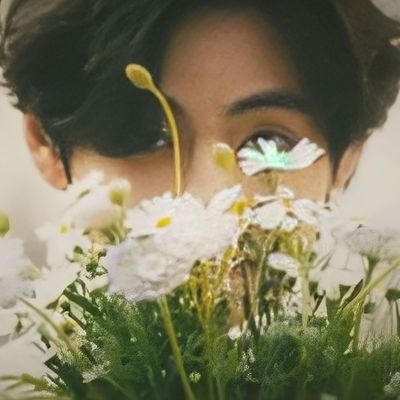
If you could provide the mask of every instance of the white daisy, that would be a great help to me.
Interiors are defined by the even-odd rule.
[[[390,261],[396,259],[400,259],[400,232],[392,230],[377,230],[366,227],[360,227],[354,231],[345,235],[344,240],[347,245],[352,252],[357,253],[365,257],[379,261]]]
[[[128,212],[127,226],[131,228],[131,237],[141,237],[153,234],[155,247],[162,253],[193,265],[196,260],[209,259],[217,255],[231,244],[238,227],[238,222],[236,216],[230,212],[230,209],[241,193],[241,186],[236,186],[230,189],[219,192],[212,198],[206,207],[201,200],[195,198],[188,194],[183,195],[182,197],[174,198],[169,194],[142,202],[138,208]]]
[[[112,181],[109,183],[104,183],[104,175],[99,172],[93,172],[84,179],[70,186],[67,190],[67,194],[71,199],[71,204],[66,213],[67,220],[72,227],[85,230],[90,229],[99,229],[108,228],[115,224],[120,222],[124,215],[124,208],[129,197],[130,191],[130,185],[128,181],[120,179]]]
[[[29,295],[32,291],[31,280],[37,272],[37,270],[31,263],[28,258],[24,255],[23,242],[18,239],[10,239],[0,238],[0,307],[9,308],[15,305],[18,298],[23,295]]]
[[[67,225],[62,225],[59,227],[49,224],[37,229],[36,234],[40,240],[46,243],[47,249],[47,265],[51,268],[56,268],[65,265],[68,259],[73,256],[74,247],[79,247],[85,250],[89,249],[91,247],[91,243],[88,237],[84,235],[83,229],[77,229],[71,228]]]
[[[111,294],[121,294],[129,301],[135,302],[146,299],[149,300],[156,299],[165,294],[169,293],[177,287],[185,282],[189,275],[192,265],[180,262],[173,257],[164,255],[154,248],[154,244],[151,239],[147,239],[140,241],[133,239],[128,240],[117,246],[110,247],[103,261],[104,267],[108,270],[110,283],[109,290]]]
[[[259,225],[266,230],[271,230],[279,228],[286,231],[291,231],[296,228],[299,223],[302,223],[313,226],[318,227],[321,216],[326,212],[326,205],[306,199],[301,199],[295,200],[293,192],[285,188],[279,188],[276,195],[263,198],[259,196],[257,199],[259,206],[255,208],[251,214],[254,223]]]
[[[42,309],[58,300],[66,288],[77,279],[80,269],[79,264],[72,264],[65,265],[53,270],[43,270],[40,278],[32,282],[32,288],[34,292],[34,298],[28,300],[33,304],[38,308]]]
[[[237,217],[229,210],[242,191],[239,185],[235,187],[218,193],[206,206],[199,200],[187,194],[175,199],[169,194],[142,202],[137,208],[128,213],[127,225],[132,229],[129,240],[121,245],[110,248],[104,260],[104,265],[109,272],[110,282],[110,289],[112,293],[121,293],[131,301],[137,301],[143,299],[156,298],[171,291],[186,281],[195,262],[199,260],[207,260],[220,254],[231,245],[238,227]]]
[[[82,179],[74,181],[74,183],[68,186],[65,193],[67,198],[71,204],[84,195],[97,188],[101,186],[104,182],[105,176],[103,172],[99,171],[92,171],[86,176]]]
[[[66,217],[72,227],[85,230],[90,229],[100,229],[107,228],[111,226],[122,218],[121,208],[112,202],[111,200],[109,191],[107,187],[100,187],[91,191],[82,197],[66,211]]]
[[[325,265],[321,265],[319,268],[311,270],[310,280],[318,283],[318,290],[320,294],[325,293],[329,299],[338,299],[340,296],[340,286],[350,287],[356,285],[365,278],[365,268],[361,258],[357,255],[351,254],[343,243],[339,242],[335,247],[334,251]]]

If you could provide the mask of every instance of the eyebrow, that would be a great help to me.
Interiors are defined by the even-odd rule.
[[[309,115],[311,114],[311,108],[309,102],[302,96],[289,91],[278,90],[276,91],[267,91],[255,94],[237,101],[228,106],[224,111],[224,114],[228,116],[237,116],[246,113],[260,110],[261,109],[267,109],[278,108],[296,111]]]

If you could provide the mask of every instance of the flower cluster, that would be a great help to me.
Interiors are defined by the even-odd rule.
[[[216,398],[242,398],[240,394],[252,382],[252,389],[266,398],[273,389],[263,371],[277,361],[273,348],[280,349],[283,358],[288,348],[300,348],[287,355],[299,371],[302,367],[302,358],[293,358],[298,351],[312,352],[312,341],[322,357],[312,356],[326,364],[329,350],[335,353],[335,362],[347,365],[342,357],[349,353],[365,357],[364,348],[372,349],[382,326],[390,326],[391,335],[397,335],[396,303],[400,296],[397,286],[400,263],[399,233],[392,231],[381,232],[362,226],[334,229],[330,225],[330,206],[305,199],[297,199],[290,189],[280,186],[268,196],[247,197],[240,185],[220,191],[208,203],[187,193],[177,197],[168,192],[128,209],[129,184],[122,180],[106,182],[103,174],[96,171],[67,190],[70,201],[60,225],[47,225],[37,230],[38,238],[45,243],[47,251],[46,266],[35,267],[24,254],[22,241],[8,237],[7,228],[0,239],[0,340],[0,376],[5,376],[2,385],[8,396],[21,388],[33,396],[39,391],[56,396],[88,398],[102,386],[121,398],[169,398],[167,385],[181,385],[183,394],[188,398],[202,397],[203,390]],[[384,383],[379,383],[382,393],[392,393],[400,367],[396,363]],[[288,365],[283,365],[277,368],[281,380]],[[301,382],[303,375],[293,372],[293,379]]]

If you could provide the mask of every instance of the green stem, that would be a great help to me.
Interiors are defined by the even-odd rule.
[[[343,314],[347,314],[356,306],[361,302],[364,301],[365,297],[376,287],[391,273],[400,266],[400,260],[395,260],[389,268],[374,280],[367,285],[360,292],[343,310]]]
[[[103,377],[102,379],[107,382],[109,383],[122,393],[126,396],[125,397],[131,400],[138,400],[138,398],[133,392],[129,392],[119,384],[116,382],[110,377]]]
[[[302,299],[303,299],[302,310],[302,324],[303,328],[307,328],[309,315],[310,313],[310,302],[311,304],[310,297],[309,285],[308,274],[308,268],[303,265],[302,264],[299,271],[301,283]]]
[[[67,346],[72,355],[77,356],[77,352],[71,343],[68,337],[63,330],[58,327],[45,313],[32,304],[26,300],[22,298],[21,299],[22,303],[23,303],[34,311],[47,323],[54,329],[59,339],[63,341]]]
[[[225,400],[225,396],[224,389],[219,381],[217,381],[218,398],[220,400]]]
[[[361,303],[356,312],[355,317],[354,333],[353,338],[353,342],[352,349],[353,347],[353,352],[357,351],[359,343],[359,339],[361,322],[362,319],[363,307]],[[377,263],[370,260],[368,260],[369,264],[367,269],[367,273],[363,284],[362,290],[369,285],[370,282],[372,277],[373,271]]]
[[[178,370],[183,386],[186,396],[188,400],[196,400],[192,390],[185,370],[181,353],[178,344],[175,331],[172,322],[168,304],[167,300],[164,295],[159,301],[160,308],[162,316],[164,321],[165,327],[170,343]]]

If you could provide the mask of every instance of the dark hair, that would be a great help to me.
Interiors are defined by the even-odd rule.
[[[373,130],[385,122],[388,110],[395,100],[399,89],[400,69],[400,51],[393,42],[400,37],[400,24],[386,17],[367,0],[122,0],[39,0],[13,0],[1,26],[0,63],[3,70],[5,83],[15,100],[15,105],[24,112],[31,112],[38,116],[46,132],[56,145],[68,152],[77,147],[90,148],[103,155],[118,157],[125,156],[146,150],[160,138],[161,112],[156,102],[149,93],[135,89],[124,76],[124,67],[132,61],[147,66],[157,79],[160,75],[162,60],[170,38],[179,23],[201,8],[257,7],[281,37],[295,66],[305,94],[312,103],[315,117],[322,126],[327,138],[333,163],[337,165],[345,149],[353,142],[363,140]]]

